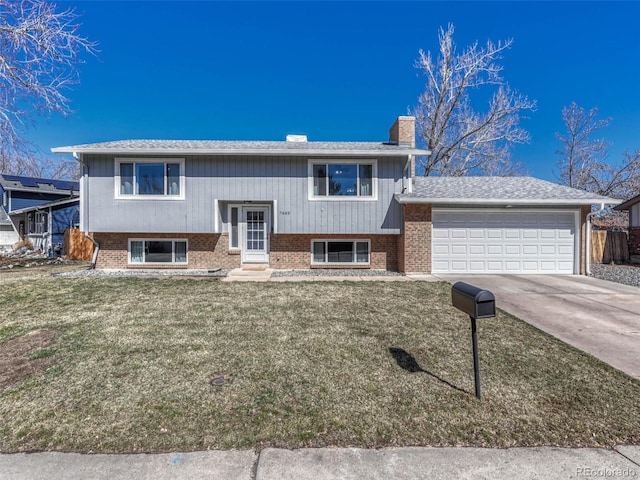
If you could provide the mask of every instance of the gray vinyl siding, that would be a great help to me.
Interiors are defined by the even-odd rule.
[[[401,226],[401,207],[392,197],[402,191],[402,173],[407,161],[406,157],[356,158],[340,157],[345,160],[377,160],[377,200],[367,201],[308,200],[308,157],[277,157],[209,156],[163,157],[155,156],[134,158],[185,158],[185,200],[153,199],[116,199],[114,179],[115,159],[131,156],[95,155],[83,155],[83,160],[89,167],[87,201],[89,232],[182,233],[215,233],[214,200],[218,201],[220,221],[226,219],[226,205],[231,202],[277,203],[277,233],[340,234],[399,234]],[[222,221],[217,228],[222,231]]]

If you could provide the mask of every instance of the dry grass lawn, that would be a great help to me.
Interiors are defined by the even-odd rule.
[[[329,446],[462,445],[505,447],[519,445],[601,446],[640,443],[640,382],[502,312],[494,319],[478,321],[483,400],[475,399],[469,319],[450,306],[450,286],[444,283],[400,282],[227,283],[210,280],[128,278],[113,279],[53,278],[46,267],[30,272],[0,272],[0,347],[35,331],[55,332],[55,346],[20,352],[31,361],[47,360],[48,369],[0,390],[0,451],[159,452],[228,448]]]

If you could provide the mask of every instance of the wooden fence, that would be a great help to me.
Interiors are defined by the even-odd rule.
[[[94,244],[78,229],[73,228],[65,230],[64,235],[64,255],[69,258],[75,260],[92,261],[94,250]]]
[[[626,232],[620,231],[593,230],[591,233],[591,263],[597,263],[608,264],[613,262],[616,263],[627,263],[629,260],[629,255],[628,236]]]

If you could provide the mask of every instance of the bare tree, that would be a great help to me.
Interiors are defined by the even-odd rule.
[[[568,106],[563,108],[562,115],[566,130],[564,134],[556,133],[556,138],[562,143],[562,148],[556,152],[561,157],[557,163],[559,170],[559,180],[565,185],[586,190],[602,195],[624,199],[640,193],[640,149],[634,153],[625,151],[622,160],[616,163],[609,161],[608,152],[611,143],[603,138],[594,138],[601,129],[609,125],[612,118],[598,119],[599,107],[594,107],[587,111],[573,102]]]
[[[427,78],[426,86],[414,111],[416,117],[419,136],[425,147],[433,153],[419,160],[419,167],[424,168],[424,175],[440,175],[461,176],[469,174],[500,175],[511,175],[519,173],[522,169],[521,163],[511,161],[511,148],[512,144],[527,143],[530,139],[529,133],[519,126],[522,111],[534,111],[537,103],[511,89],[501,75],[503,67],[497,63],[503,52],[513,46],[512,38],[495,44],[488,40],[483,48],[476,42],[459,53],[453,40],[454,26],[449,24],[447,30],[439,29],[439,56],[435,60],[430,52],[421,51],[415,65]],[[486,112],[479,112],[474,109],[471,93],[485,94],[487,89],[493,89]]]
[[[575,188],[586,189],[590,182],[592,173],[597,169],[599,165],[603,165],[608,153],[610,142],[602,138],[592,138],[598,131],[609,125],[611,118],[598,119],[598,107],[594,107],[587,111],[573,102],[569,105],[562,108],[562,117],[566,130],[564,134],[556,133],[556,138],[562,143],[562,148],[556,152],[561,157],[557,164],[560,171],[559,178],[563,184]]]
[[[63,179],[70,179],[77,180],[80,175],[80,169],[78,163],[74,161],[70,161],[55,157],[38,155],[35,153],[29,155],[22,153],[18,155],[6,154],[0,150],[0,173],[19,175],[40,178]]]
[[[33,123],[35,116],[56,113],[66,115],[70,114],[69,100],[65,95],[66,90],[78,83],[78,66],[81,62],[80,56],[82,52],[95,53],[95,44],[80,36],[77,16],[72,9],[57,11],[55,4],[41,0],[0,0],[0,153],[2,157],[0,164],[9,169],[20,169],[20,164],[34,156],[34,149],[23,137],[24,130]]]

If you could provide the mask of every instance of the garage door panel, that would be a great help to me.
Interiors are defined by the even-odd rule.
[[[452,245],[451,248],[451,254],[454,255],[467,255],[468,253],[468,246],[466,245]]]
[[[434,257],[439,256],[444,256],[449,255],[450,251],[450,245],[438,244],[434,244],[433,247],[433,255]]]
[[[470,245],[469,248],[469,254],[472,255],[486,255],[486,250],[484,245]]]
[[[434,209],[432,218],[433,222],[432,247],[432,266],[435,273],[457,272],[480,273],[555,273],[570,274],[574,273],[574,263],[575,217],[573,211],[561,212],[535,212],[520,210],[505,212],[440,211]]]
[[[518,245],[505,245],[504,247],[504,251],[505,255],[520,255],[520,246]]]
[[[558,250],[556,245],[541,245],[540,248],[540,254],[543,255],[549,255],[554,256],[558,254],[557,250]]]
[[[489,244],[491,245],[486,245],[486,250],[488,255],[503,255],[504,253],[504,246],[502,245],[497,245]]]
[[[437,230],[434,227],[432,234],[433,238],[436,239],[449,239],[449,230],[445,229],[441,229]]]
[[[557,247],[559,255],[573,255],[573,247],[568,245],[558,245]]]

